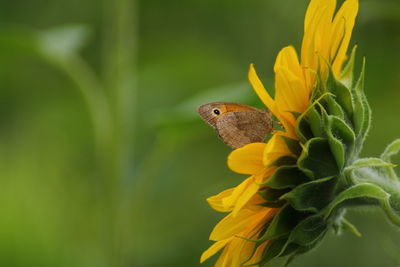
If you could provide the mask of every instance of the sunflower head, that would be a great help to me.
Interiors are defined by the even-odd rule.
[[[278,257],[288,256],[288,262],[298,255],[306,252],[316,246],[322,239],[327,231],[332,228],[337,232],[348,230],[359,236],[355,227],[345,219],[345,209],[349,206],[379,202],[392,221],[400,225],[400,202],[393,197],[400,194],[388,185],[387,178],[397,182],[394,188],[400,188],[400,184],[389,158],[400,149],[400,140],[391,144],[380,158],[359,159],[359,155],[371,124],[371,111],[363,89],[365,60],[360,74],[355,79],[354,70],[356,46],[352,51],[345,67],[343,67],[358,8],[358,0],[346,0],[336,13],[336,0],[311,0],[306,15],[300,60],[293,46],[286,47],[278,54],[274,68],[275,74],[275,93],[274,98],[266,91],[253,66],[250,66],[249,79],[259,97],[284,128],[275,131],[267,143],[252,143],[233,151],[228,158],[228,165],[234,172],[251,175],[236,187],[228,189],[208,199],[209,204],[218,211],[229,213],[214,229],[209,238],[216,242],[202,254],[202,262],[220,250],[223,250],[215,266],[263,265]]]

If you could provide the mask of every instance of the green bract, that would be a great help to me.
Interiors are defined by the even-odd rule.
[[[260,244],[266,240],[270,240],[261,261],[257,264],[263,264],[277,257],[288,256],[287,264],[297,255],[306,252],[317,245],[331,226],[337,233],[347,230],[359,236],[359,232],[344,216],[346,207],[360,205],[378,205],[382,207],[392,222],[400,226],[400,181],[393,169],[393,165],[390,160],[400,149],[400,139],[390,144],[379,158],[358,158],[371,124],[371,111],[364,92],[364,71],[365,61],[358,79],[354,80],[353,75],[356,46],[340,79],[335,78],[330,69],[326,80],[319,79],[315,87],[310,106],[305,113],[298,116],[296,133],[300,141],[285,138],[286,143],[292,152],[298,156],[297,162],[288,156],[276,161],[277,170],[264,184],[265,188],[262,195],[266,201],[265,205],[271,207],[282,207],[277,215],[268,223],[256,242]]]

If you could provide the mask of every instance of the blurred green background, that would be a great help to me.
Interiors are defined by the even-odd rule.
[[[216,136],[212,129],[198,118],[195,108],[200,104],[219,100],[240,102],[262,107],[246,80],[249,63],[255,63],[258,71],[268,88],[273,90],[273,64],[278,51],[290,43],[300,48],[304,15],[308,0],[218,0],[187,1],[143,0],[83,0],[56,1],[42,0],[1,0],[0,7],[0,266],[135,266],[142,267],[165,266],[199,266],[199,255],[212,243],[207,240],[212,227],[223,216],[207,207],[206,198],[238,183],[245,177],[229,171],[226,165],[226,157],[230,151]],[[367,56],[366,91],[373,110],[373,125],[363,155],[379,155],[386,145],[400,135],[400,2],[396,0],[361,0],[359,14],[351,43],[359,43],[358,63],[363,55]],[[330,232],[318,248],[296,260],[292,266],[395,266],[400,264],[400,235],[380,211],[352,210],[347,215],[364,235],[361,239],[347,233],[337,238]],[[214,258],[201,266],[213,266]]]

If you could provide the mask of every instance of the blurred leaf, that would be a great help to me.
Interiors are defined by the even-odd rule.
[[[89,27],[81,24],[69,24],[52,28],[46,30],[38,31],[32,28],[19,26],[11,26],[0,28],[0,47],[5,50],[10,51],[15,51],[17,52],[24,51],[32,53],[39,53],[39,54],[54,60],[55,59],[67,58],[70,54],[78,53],[86,44],[89,38],[90,32]]]
[[[157,110],[151,117],[151,121],[157,125],[162,125],[199,120],[199,117],[197,113],[197,108],[201,105],[207,103],[220,101],[229,102],[247,103],[251,99],[253,94],[248,83],[245,82],[235,83],[205,90],[200,93],[189,98],[185,101],[167,110]]]
[[[54,59],[59,58],[63,58],[67,57],[72,54],[78,53],[83,46],[87,43],[90,33],[89,27],[79,24],[68,24],[43,31],[38,34],[38,47],[40,52],[49,57]]]

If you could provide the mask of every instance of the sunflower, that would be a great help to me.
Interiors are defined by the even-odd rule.
[[[216,225],[209,238],[216,242],[202,254],[200,262],[203,262],[219,251],[223,250],[215,266],[240,266],[244,264],[260,264],[269,248],[269,240],[253,241],[261,236],[280,208],[270,207],[263,205],[265,191],[263,185],[274,173],[277,168],[275,162],[284,157],[296,158],[299,154],[293,153],[288,144],[288,140],[298,140],[296,133],[296,124],[300,115],[308,109],[318,76],[322,80],[327,78],[329,65],[335,77],[340,79],[343,65],[347,58],[346,54],[358,9],[358,0],[346,0],[335,14],[336,0],[311,0],[306,13],[304,25],[304,34],[301,51],[301,58],[298,57],[295,48],[289,45],[279,52],[274,66],[275,78],[275,97],[271,96],[264,87],[255,70],[254,66],[250,64],[249,80],[258,96],[266,106],[283,126],[283,130],[276,130],[267,143],[253,143],[235,150],[228,156],[228,167],[236,173],[251,175],[235,188],[228,189],[207,199],[211,207],[220,212],[230,213]]]

